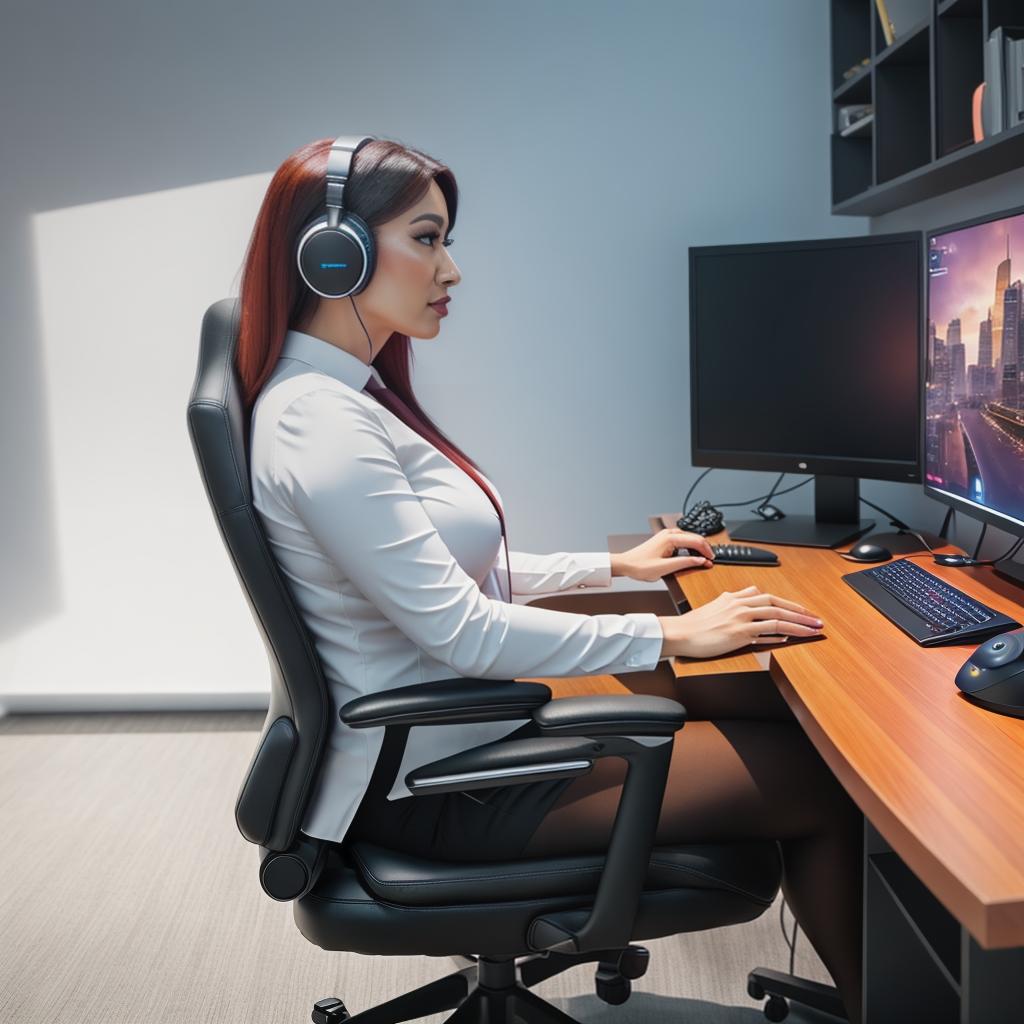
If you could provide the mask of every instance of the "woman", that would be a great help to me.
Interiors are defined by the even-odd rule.
[[[607,585],[616,573],[650,581],[684,568],[710,564],[712,550],[700,535],[668,529],[614,559],[604,552],[534,555],[508,550],[500,494],[475,463],[437,428],[412,392],[410,338],[436,338],[460,272],[448,252],[459,198],[452,171],[421,152],[384,139],[353,145],[342,194],[344,211],[362,218],[375,250],[357,287],[338,299],[313,290],[297,255],[300,241],[325,208],[325,175],[333,141],[325,138],[296,151],[275,172],[256,220],[243,271],[237,365],[251,419],[250,449],[254,505],[320,654],[335,710],[361,693],[457,676],[497,679],[645,671],[671,655],[710,657],[746,646],[819,634],[821,621],[795,602],[748,587],[682,615],[582,615],[512,603],[511,596]],[[677,739],[658,832],[659,844],[762,838],[780,840],[784,862],[784,888],[795,914],[835,978],[854,1021],[860,1019],[860,815],[787,713],[767,717],[727,702],[704,720],[691,721]],[[383,730],[351,730],[336,715],[303,831],[334,842],[354,835],[429,858],[472,861],[604,850],[624,777],[620,762],[603,760],[588,777],[413,799],[402,781],[411,768],[528,727],[506,722],[417,728],[401,743],[382,748]],[[682,545],[698,554],[676,557]]]

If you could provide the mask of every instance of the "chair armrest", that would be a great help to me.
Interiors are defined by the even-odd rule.
[[[550,702],[533,711],[533,719],[545,737],[569,734],[592,736],[670,736],[682,727],[686,718],[686,710],[676,700],[650,695],[637,695],[625,696],[610,695],[565,698]]]
[[[551,700],[551,690],[545,684],[498,680],[484,680],[461,677],[395,688],[362,696],[346,703],[339,711],[341,721],[354,728],[362,728],[403,725],[422,725],[528,719],[534,710]]]
[[[541,730],[561,732],[577,721],[576,734],[560,734],[495,741],[415,769],[406,775],[405,783],[414,795],[496,787],[550,779],[571,778],[588,773],[598,757],[622,757],[628,762],[628,773],[620,800],[596,897],[590,911],[560,911],[533,920],[527,936],[532,950],[577,953],[625,947],[629,942],[654,841],[672,753],[672,736],[685,724],[685,709],[676,702],[661,697],[571,697],[546,705],[533,714]],[[620,715],[617,730],[613,718],[617,709]],[[627,729],[642,740],[621,734]],[[555,705],[570,704],[564,713]]]
[[[558,736],[502,739],[464,751],[414,769],[406,775],[405,782],[413,796],[488,788],[579,776],[591,772],[594,758],[599,756],[600,745],[585,736]]]

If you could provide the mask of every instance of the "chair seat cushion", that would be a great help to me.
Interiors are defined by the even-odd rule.
[[[412,907],[424,907],[537,899],[595,894],[604,867],[603,855],[534,859],[505,862],[467,863],[430,861],[359,841],[348,847],[352,862],[369,892],[385,902]],[[645,881],[644,890],[697,889],[725,890],[766,906],[773,901],[779,882],[778,854],[774,843],[750,842],[661,847],[653,849]]]

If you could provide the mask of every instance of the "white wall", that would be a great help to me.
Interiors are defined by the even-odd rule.
[[[436,419],[501,484],[513,548],[534,551],[601,548],[608,533],[643,532],[648,512],[676,510],[696,473],[689,461],[687,246],[865,233],[866,220],[830,217],[828,5],[817,0],[552,3],[548,0],[349,3],[327,2],[139,5],[102,0],[89,5],[41,4],[7,15],[0,45],[4,158],[0,208],[0,305],[4,320],[0,453],[5,477],[0,598],[0,706],[181,706],[259,702],[268,685],[265,656],[202,494],[184,424],[201,316],[208,303],[233,292],[248,233],[268,177],[288,152],[313,138],[358,131],[398,139],[450,163],[462,190],[453,253],[464,275],[439,337],[415,343],[417,392]],[[775,474],[715,471],[699,495],[719,502],[754,496],[767,489]],[[796,513],[810,508],[809,487],[785,506]],[[879,501],[894,485],[864,485],[863,494]]]

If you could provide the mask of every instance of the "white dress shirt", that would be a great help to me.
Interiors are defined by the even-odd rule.
[[[331,731],[302,832],[331,841],[341,841],[365,792],[382,743],[384,728],[354,730],[338,720],[338,708],[362,694],[458,676],[502,680],[535,676],[561,677],[646,670],[657,664],[664,635],[654,613],[583,615],[510,603],[499,517],[484,492],[468,474],[363,390],[374,369],[353,355],[314,336],[289,330],[280,359],[254,402],[250,431],[252,501],[319,654],[331,697]],[[529,554],[509,550],[512,588],[517,595],[550,593],[579,586],[608,586],[612,578],[608,552]],[[413,727],[389,800],[410,795],[403,778],[412,768],[506,735],[522,725],[521,721]]]

